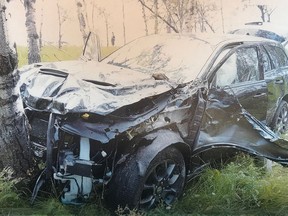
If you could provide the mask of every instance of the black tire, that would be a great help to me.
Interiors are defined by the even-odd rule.
[[[147,210],[155,207],[159,204],[170,205],[182,194],[185,182],[186,172],[185,163],[182,154],[176,148],[170,147],[160,152],[150,161],[147,169],[144,175],[140,175],[141,170],[135,157],[131,157],[129,161],[123,163],[126,164],[116,171],[115,175],[110,184],[108,195],[106,198],[106,202],[112,205],[113,208],[122,207],[129,207],[129,209],[135,209]],[[143,155],[144,160],[145,155]]]
[[[286,133],[288,129],[288,103],[285,101],[281,101],[281,102],[277,109],[273,120],[271,125],[274,132],[279,135]]]

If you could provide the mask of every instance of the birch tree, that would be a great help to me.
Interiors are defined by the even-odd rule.
[[[145,35],[147,36],[149,34],[148,29],[148,21],[145,8],[143,5],[144,4],[141,4],[142,8],[141,7],[142,11],[142,14],[144,22],[145,28]]]
[[[125,19],[125,8],[123,0],[122,1],[122,19],[123,17],[122,21],[123,31],[123,36],[124,44],[126,44],[126,34]]]
[[[63,36],[62,31],[62,26],[67,19],[68,18],[67,13],[67,11],[61,7],[60,8],[59,2],[57,2],[57,6],[58,22],[58,48],[61,49],[62,47],[63,42],[62,39]]]
[[[108,48],[109,44],[109,26],[110,28],[109,23],[109,15],[105,9],[103,8],[98,8],[98,12],[100,16],[101,15],[103,18],[105,23],[106,37],[106,45]]]
[[[43,39],[42,35],[43,37],[42,33],[43,27],[43,11],[44,11],[43,9],[44,5],[43,7],[44,1],[45,0],[42,0],[41,15],[40,21],[39,36],[39,45],[40,51],[43,46],[43,40],[41,39]]]
[[[29,146],[28,125],[23,109],[17,84],[19,77],[17,66],[17,54],[9,47],[7,33],[5,10],[5,0],[0,0],[0,118],[1,122],[0,129],[0,171],[6,167],[11,167],[14,171],[14,175],[18,177],[23,177],[27,176],[31,166],[31,161],[29,153]]]
[[[37,0],[24,0],[24,2],[23,2],[26,12],[25,17],[26,15],[26,20],[25,25],[26,25],[28,40],[28,62],[29,64],[39,62],[41,61],[40,55],[40,51],[38,43],[39,37],[36,29],[35,16],[35,10],[34,5],[36,1]]]
[[[83,44],[85,44],[87,38],[90,30],[88,25],[88,17],[87,13],[86,4],[85,0],[74,0],[76,1],[77,9],[77,13],[79,24],[81,35],[82,33]]]

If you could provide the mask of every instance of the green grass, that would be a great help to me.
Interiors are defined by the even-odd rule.
[[[79,59],[82,54],[82,47],[72,46],[64,46],[60,49],[57,48],[59,47],[51,46],[44,46],[41,50],[40,54],[41,56],[41,61],[46,62],[62,61],[69,60],[74,60]],[[18,58],[18,67],[28,64],[28,51],[27,47],[19,46],[18,48],[17,46]],[[105,57],[117,49],[119,47],[102,47],[101,50],[101,58]]]
[[[288,186],[287,188],[288,173],[287,169],[278,164],[274,165],[272,172],[267,172],[262,168],[255,164],[254,159],[246,155],[242,155],[220,169],[209,168],[202,173],[197,180],[189,183],[186,188],[183,197],[170,208],[159,207],[145,214],[148,215],[193,215],[197,216],[212,215],[237,215],[241,216],[256,215],[287,215],[288,207]],[[61,204],[56,195],[51,194],[38,198],[33,206],[29,206],[30,193],[25,193],[15,187],[16,181],[9,181],[3,171],[0,175],[0,214],[9,215],[111,215],[111,212],[103,205],[102,200],[98,197],[91,198],[88,203],[82,206],[70,206]],[[115,213],[117,215],[144,215],[135,211],[128,213],[122,209],[118,209]]]

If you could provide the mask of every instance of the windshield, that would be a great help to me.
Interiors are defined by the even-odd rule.
[[[213,51],[211,45],[207,42],[191,36],[190,37],[178,35],[166,36],[153,35],[153,36],[140,38],[128,44],[115,52],[104,60],[106,63],[135,70],[141,72],[151,74],[151,76],[156,73],[164,74],[170,81],[178,83],[185,83],[194,80]]]

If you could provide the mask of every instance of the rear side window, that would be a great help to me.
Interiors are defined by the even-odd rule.
[[[286,55],[284,51],[284,50],[279,47],[270,45],[266,46],[265,47],[270,55],[274,68],[276,68],[283,67],[288,65],[288,60]]]

